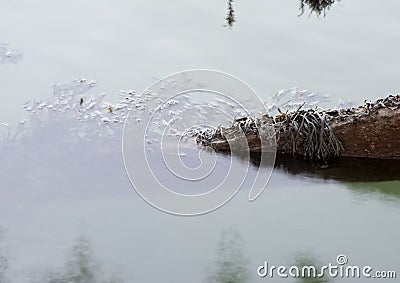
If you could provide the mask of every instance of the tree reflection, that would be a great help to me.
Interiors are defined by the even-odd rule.
[[[232,27],[235,21],[235,13],[233,7],[233,0],[228,0],[228,13],[226,19],[226,25],[230,27]]]
[[[218,283],[242,283],[247,282],[248,275],[246,267],[246,260],[243,254],[243,248],[244,244],[242,239],[236,231],[228,230],[221,233],[221,238],[218,244],[217,251],[216,269],[214,274],[209,278],[209,282]]]
[[[325,16],[326,11],[329,10],[334,3],[340,0],[300,0],[300,4],[301,16],[304,12],[305,8],[305,6],[308,6],[310,13],[314,12],[315,13],[318,15],[320,15],[323,13]]]
[[[314,266],[318,272],[321,270],[321,267],[318,263],[315,257],[310,254],[306,253],[296,256],[294,265],[298,267],[299,270],[302,270],[303,267]],[[297,279],[297,282],[302,283],[327,283],[332,281],[326,278],[321,278],[313,276],[309,274],[305,274],[305,276],[303,276]]]
[[[0,226],[0,283],[3,283],[8,282],[6,277],[6,273],[8,268],[8,261],[6,257],[3,253],[1,245],[3,238],[3,230]]]
[[[8,266],[8,261],[6,257],[1,253],[1,249],[0,252],[0,283],[6,282],[6,273]]]
[[[53,273],[48,277],[50,277],[46,282],[53,283],[117,283],[122,282],[121,280],[114,278],[108,280],[103,278],[103,275],[101,271],[101,267],[96,263],[93,256],[89,241],[84,237],[79,237],[73,247],[71,253],[71,258],[66,264],[64,272]]]
[[[323,14],[324,16],[326,15],[326,11],[330,9],[335,2],[339,2],[341,0],[300,0],[300,16],[304,14],[306,7],[309,9],[310,13],[314,13],[319,16],[319,15]],[[235,16],[235,12],[233,6],[233,0],[228,0],[228,11],[226,19],[225,17],[226,23],[225,27],[226,26],[232,27],[233,25],[236,21]]]

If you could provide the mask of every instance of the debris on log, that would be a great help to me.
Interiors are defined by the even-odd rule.
[[[255,153],[263,151],[258,129],[265,124],[271,125],[275,130],[277,153],[301,155],[306,159],[326,162],[334,158],[342,156],[347,157],[353,157],[383,159],[400,159],[400,95],[390,95],[385,98],[378,99],[374,102],[365,101],[364,105],[345,109],[336,109],[323,111],[315,109],[302,109],[302,105],[296,111],[282,112],[274,118],[266,114],[260,118],[246,117],[234,120],[230,127],[219,127],[202,131],[195,136],[198,144],[210,147],[217,151],[230,152],[230,147],[226,136],[235,136],[231,134],[240,130],[244,132],[250,152]]]

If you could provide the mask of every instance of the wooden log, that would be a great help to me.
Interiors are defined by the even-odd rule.
[[[334,134],[341,143],[340,156],[349,157],[384,159],[395,159],[400,160],[400,95],[395,96],[391,95],[384,99],[379,99],[373,103],[367,103],[357,108],[321,111],[325,116],[328,115],[328,125],[332,128]],[[307,151],[304,147],[306,137],[301,134],[296,136],[295,140],[288,144],[287,139],[281,129],[281,125],[276,118],[271,120],[277,134],[277,153],[291,153],[297,155],[307,155]],[[218,151],[230,152],[229,142],[225,139],[219,137],[210,139],[198,139],[199,143],[213,148]],[[249,151],[255,153],[263,151],[257,131],[249,131],[246,135]]]
[[[332,124],[335,134],[342,143],[344,148],[341,154],[342,156],[353,157],[359,157],[383,159],[400,159],[400,109],[381,108],[373,110],[367,114],[352,118],[346,121],[337,121]]]

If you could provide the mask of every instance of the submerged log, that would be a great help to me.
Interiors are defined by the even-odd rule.
[[[254,153],[263,151],[258,130],[259,124],[268,123],[274,127],[277,144],[277,153],[302,155],[307,159],[313,159],[325,162],[338,156],[383,159],[400,159],[400,95],[390,95],[384,99],[379,99],[374,102],[367,102],[363,105],[356,108],[340,109],[321,111],[313,109],[301,110],[301,106],[297,111],[285,113],[272,117],[265,115],[261,118],[246,117],[234,121],[233,125],[225,128],[219,127],[213,131],[203,132],[197,135],[197,143],[211,147],[218,151],[229,152],[230,148],[229,143],[224,134],[229,131],[235,131],[239,126],[244,132],[247,140],[249,151]]]

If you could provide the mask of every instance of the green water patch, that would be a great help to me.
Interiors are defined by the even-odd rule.
[[[388,197],[395,200],[400,200],[400,181],[386,181],[382,182],[355,182],[346,184],[347,187],[352,190],[360,194],[379,194],[383,196]]]

